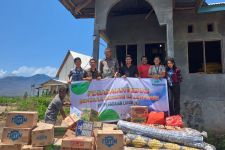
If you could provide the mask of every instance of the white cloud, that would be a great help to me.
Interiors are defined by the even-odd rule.
[[[2,70],[4,69],[0,69],[0,78],[2,78],[6,76],[7,72],[7,71]]]
[[[38,74],[45,74],[51,77],[55,77],[57,70],[56,68],[48,66],[44,67],[39,67],[41,68],[34,67],[22,66],[20,67],[16,70],[12,71],[12,74],[18,76],[27,76],[25,77],[32,76]]]

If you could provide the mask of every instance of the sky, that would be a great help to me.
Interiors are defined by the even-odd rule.
[[[58,0],[1,0],[0,11],[0,78],[10,75],[27,76],[31,76],[37,74],[46,74],[53,77],[61,64],[68,50],[72,50],[78,52],[88,55],[92,55],[93,39],[93,19],[75,19]],[[100,52],[100,58],[103,58],[103,50],[106,45],[103,41],[101,41]],[[225,2],[225,0],[208,0],[207,2],[213,3],[218,2]]]

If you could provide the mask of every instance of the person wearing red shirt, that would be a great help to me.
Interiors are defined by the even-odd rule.
[[[148,72],[150,67],[151,67],[148,63],[147,57],[146,56],[142,56],[141,60],[142,64],[138,66],[139,77],[144,78],[148,78]]]

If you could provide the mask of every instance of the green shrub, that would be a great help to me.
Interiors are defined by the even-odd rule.
[[[208,139],[207,137],[206,142],[215,146],[217,150],[225,150],[225,135],[218,135],[214,133],[208,132]]]

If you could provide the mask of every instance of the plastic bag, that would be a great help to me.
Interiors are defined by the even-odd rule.
[[[148,118],[147,124],[152,124],[165,125],[165,113],[163,112],[153,112],[153,111],[149,113]]]
[[[183,128],[184,126],[184,122],[183,124],[182,117],[179,115],[175,115],[177,116],[171,116],[166,118],[166,125],[169,126],[175,126]]]

